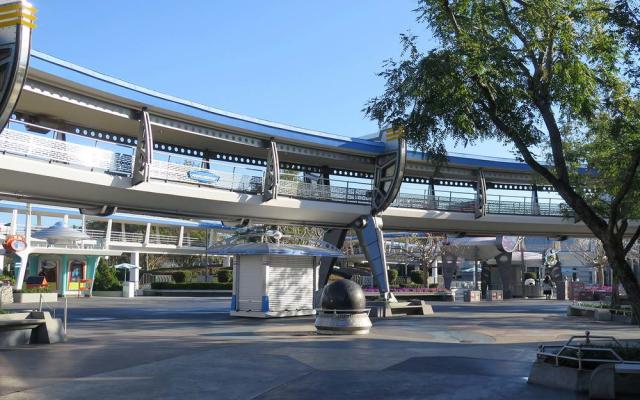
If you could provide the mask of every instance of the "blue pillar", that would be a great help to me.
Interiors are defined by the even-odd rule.
[[[89,295],[91,296],[93,289],[93,283],[95,279],[95,275],[98,264],[100,260],[100,256],[87,256],[86,258],[87,268],[87,272],[86,279],[91,281]]]
[[[67,292],[69,275],[68,270],[68,256],[66,255],[62,255],[61,258],[60,267],[61,269],[60,276],[59,293],[64,297],[66,290]]]
[[[28,258],[28,265],[27,276],[33,276],[38,275],[39,271],[39,255],[30,254]]]

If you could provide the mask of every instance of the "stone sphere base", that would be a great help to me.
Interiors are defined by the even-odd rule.
[[[352,312],[343,312],[338,313],[331,310],[319,310],[316,317],[315,326],[319,334],[332,335],[343,335],[368,334],[372,325],[368,315],[368,310],[359,310]]]

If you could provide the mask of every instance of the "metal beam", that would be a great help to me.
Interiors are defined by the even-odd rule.
[[[145,108],[143,108],[140,114],[140,118],[134,166],[132,179],[132,183],[134,186],[144,182],[148,182],[149,180],[151,165],[153,161],[153,150],[154,148],[153,137],[149,114]]]
[[[399,138],[388,145],[392,151],[376,158],[375,162],[374,185],[371,202],[371,214],[376,215],[386,210],[395,199],[400,189],[404,175],[406,160],[406,142],[403,138]]]
[[[267,162],[265,174],[265,180],[263,190],[263,201],[268,201],[277,198],[280,175],[279,170],[279,161],[277,143],[272,140],[267,149],[268,152],[267,157]]]
[[[387,272],[387,266],[382,227],[382,218],[371,215],[367,215],[362,217],[355,221],[354,226],[360,245],[371,268],[373,274],[377,282],[380,294],[385,301],[395,302],[396,300],[390,290]]]
[[[481,218],[487,214],[487,204],[488,206],[487,197],[487,184],[485,178],[484,171],[481,169],[477,171],[476,197],[475,218]]]

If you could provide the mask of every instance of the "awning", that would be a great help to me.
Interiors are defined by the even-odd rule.
[[[333,257],[344,258],[342,251],[327,248],[305,245],[268,243],[241,243],[239,244],[231,244],[214,247],[209,249],[209,254],[216,255],[277,255],[300,256]]]

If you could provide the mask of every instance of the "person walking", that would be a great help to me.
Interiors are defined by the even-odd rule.
[[[546,275],[542,283],[543,291],[544,296],[545,294],[546,300],[550,300],[552,294],[553,284],[549,275]]]

